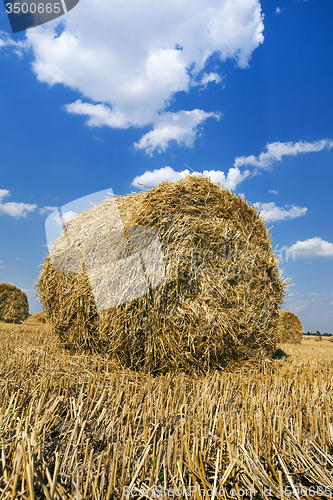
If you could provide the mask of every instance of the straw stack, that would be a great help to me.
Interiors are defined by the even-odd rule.
[[[303,334],[303,329],[302,324],[297,315],[291,312],[280,311],[280,341],[285,343],[296,344],[301,343]]]
[[[282,280],[266,225],[254,207],[230,191],[202,176],[188,176],[177,183],[164,182],[149,190],[107,200],[67,222],[64,231],[45,260],[37,284],[39,296],[53,331],[58,333],[64,345],[73,350],[84,349],[105,354],[117,360],[121,366],[152,373],[159,373],[171,370],[193,373],[204,373],[213,368],[230,368],[271,355],[275,349],[278,332],[279,310],[286,288],[286,282]],[[158,236],[163,259],[163,279],[156,287],[149,259],[145,261],[149,276],[147,293],[134,297],[133,284],[138,277],[128,281],[128,291],[123,276],[118,276],[118,284],[128,301],[105,309],[108,293],[116,295],[114,278],[111,292],[108,268],[114,270],[115,263],[126,272],[126,250],[119,237],[121,230],[116,228],[115,205],[118,210],[128,245],[132,247],[131,259],[140,254],[143,261],[154,231]],[[96,254],[113,257],[113,261],[93,276],[92,262]],[[136,231],[148,240],[135,248]],[[105,233],[109,226],[109,244],[105,245]]]
[[[41,313],[37,313],[29,314],[29,317],[25,320],[25,324],[45,324],[46,322],[46,316],[44,312],[39,312]]]
[[[0,321],[11,323],[21,323],[28,317],[29,313],[29,307],[28,303],[27,296],[24,292],[14,285],[5,283],[0,283]]]

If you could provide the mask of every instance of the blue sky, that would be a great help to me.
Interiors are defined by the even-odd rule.
[[[298,314],[306,331],[333,332],[333,197],[333,95],[332,91],[333,59],[332,3],[325,0],[289,1],[192,0],[156,2],[152,0],[88,0],[81,0],[74,9],[57,20],[21,33],[12,34],[4,6],[0,3],[0,142],[0,281],[13,283],[27,292],[32,313],[42,309],[31,290],[46,252],[45,221],[52,209],[94,192],[112,188],[114,193],[124,194],[139,188],[137,182],[153,185],[166,178],[174,180],[182,176],[188,165],[195,172],[207,171],[213,181],[222,182],[236,193],[245,195],[251,204],[260,205],[281,256],[289,258],[281,265],[285,277],[291,277],[293,282],[283,308]]]

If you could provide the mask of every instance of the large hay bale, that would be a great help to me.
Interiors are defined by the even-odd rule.
[[[0,283],[0,321],[11,323],[21,323],[28,317],[29,313],[29,306],[27,296],[24,292],[14,285],[5,283]]]
[[[236,364],[261,359],[273,353],[276,347],[279,310],[287,285],[281,278],[267,227],[255,208],[228,190],[204,177],[189,176],[176,183],[167,181],[147,191],[105,200],[100,204],[70,220],[45,261],[37,283],[39,295],[53,330],[59,334],[64,345],[72,349],[86,348],[91,352],[102,352],[115,358],[122,366],[153,373],[175,370],[204,373],[210,368],[232,367]],[[108,275],[116,264],[126,269],[126,248],[120,242],[121,229],[115,230],[115,207],[119,209],[120,219],[124,225],[126,240],[131,249],[133,260],[138,254],[142,260],[149,241],[138,245],[136,229],[143,239],[142,227],[157,231],[163,255],[164,279],[158,286],[149,284],[148,292],[136,298],[134,293],[123,290],[132,300],[106,309],[97,303],[103,293],[114,293],[115,284],[110,292]],[[114,262],[104,265],[94,277],[92,262],[97,262],[96,254],[108,260],[112,256]],[[118,285],[124,283],[123,278],[118,276]],[[148,269],[150,261],[146,259],[146,271],[153,272]]]
[[[296,344],[301,343],[303,334],[303,329],[302,324],[297,315],[291,312],[284,311],[280,311],[280,341],[286,343]]]

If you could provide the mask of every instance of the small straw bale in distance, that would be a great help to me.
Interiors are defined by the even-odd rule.
[[[0,283],[0,321],[11,323],[21,323],[26,320],[29,315],[29,306],[27,296],[24,292],[14,285],[6,283]]]
[[[276,257],[271,245],[271,236],[258,212],[245,200],[203,176],[189,176],[175,183],[168,181],[146,191],[115,198],[125,228],[144,226],[157,230],[163,254],[165,278],[161,284],[144,295],[131,301],[103,311],[97,311],[87,272],[73,273],[55,271],[51,258],[47,256],[37,282],[38,292],[53,331],[59,335],[63,344],[73,350],[84,349],[109,355],[122,366],[149,373],[164,373],[171,370],[202,374],[211,369],[229,368],[249,362],[253,363],[272,354],[276,347],[278,329],[279,311],[286,288],[286,282],[281,278]],[[72,238],[71,245],[80,248],[82,221],[89,216],[106,222],[114,206],[114,199],[108,199],[68,221],[55,246],[64,244],[66,229]],[[99,246],[99,241],[91,238],[91,245]]]
[[[29,314],[29,316],[25,321],[24,323],[27,324],[44,324],[47,322],[46,315],[44,312],[41,312],[37,313]]]
[[[280,311],[280,341],[286,343],[297,344],[301,343],[303,334],[303,328],[302,324],[297,315],[291,312],[284,311]]]

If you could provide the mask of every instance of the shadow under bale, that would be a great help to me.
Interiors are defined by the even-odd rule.
[[[176,183],[164,182],[149,190],[107,200],[67,222],[63,231],[45,261],[37,283],[39,296],[52,328],[60,337],[64,345],[73,350],[84,349],[105,354],[117,360],[121,366],[151,373],[163,373],[170,370],[204,374],[211,369],[232,368],[240,364],[253,363],[273,354],[276,349],[279,311],[287,287],[279,272],[277,259],[271,245],[271,237],[263,220],[254,207],[222,186],[214,183],[204,176],[188,176]]]

